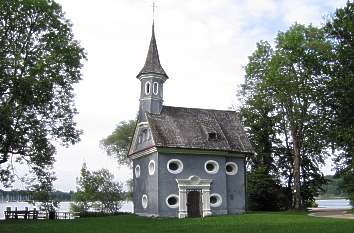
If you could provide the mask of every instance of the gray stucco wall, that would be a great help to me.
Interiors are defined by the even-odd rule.
[[[158,160],[158,156],[157,151],[148,156],[141,157],[133,160],[134,178],[134,192],[133,196],[134,206],[134,213],[147,215],[148,216],[154,216],[158,215]],[[155,172],[153,175],[149,175],[148,169],[148,165],[151,159],[155,161]],[[148,198],[148,204],[146,210],[142,206],[142,197],[145,193]],[[135,167],[139,164],[140,166],[140,177],[138,178],[135,177]]]
[[[227,214],[227,209],[228,203],[227,197],[225,165],[225,157],[220,156],[198,155],[169,154],[163,154],[159,153],[159,173],[161,178],[159,180],[159,211],[162,216],[177,216],[178,212],[178,208],[174,209],[168,207],[166,203],[166,197],[171,194],[178,194],[178,189],[176,179],[186,179],[193,175],[195,175],[203,179],[212,179],[210,194],[217,193],[222,197],[222,202],[221,206],[211,208],[213,214]],[[170,159],[180,159],[183,163],[183,171],[178,174],[173,174],[169,172],[167,168],[167,164]],[[210,174],[205,171],[204,166],[205,162],[209,160],[213,160],[219,163],[219,169],[218,173],[214,174]]]
[[[229,157],[225,159],[228,162],[234,162],[238,165],[238,170],[237,174],[233,175],[227,175],[227,189],[228,197],[227,195],[228,203],[228,213],[230,214],[234,214],[241,213],[245,211],[245,166],[244,159],[242,158],[237,158]]]
[[[133,160],[134,168],[139,163],[141,171],[140,178],[135,179],[135,171],[134,174],[135,184],[134,195],[134,212],[138,214],[148,215],[146,216],[157,215],[167,217],[178,217],[178,208],[170,208],[166,203],[166,198],[172,194],[179,195],[176,179],[186,179],[193,175],[200,177],[202,179],[212,179],[210,194],[218,193],[222,199],[222,204],[218,207],[211,207],[212,215],[225,214],[233,214],[240,213],[245,211],[245,198],[244,159],[240,158],[211,155],[172,154],[156,153]],[[183,163],[183,171],[178,174],[173,174],[168,171],[167,164],[170,159],[180,159]],[[219,165],[219,171],[215,174],[210,174],[206,172],[204,167],[207,160],[215,160]],[[228,161],[237,163],[238,171],[236,175],[227,175],[225,166]],[[155,160],[155,173],[151,176],[148,172],[148,164],[151,159]],[[142,208],[141,199],[143,194],[147,194],[149,201],[148,207],[145,209]]]

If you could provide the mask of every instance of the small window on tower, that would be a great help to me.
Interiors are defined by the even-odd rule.
[[[154,95],[158,95],[158,90],[159,92],[158,87],[159,89],[158,83],[159,82],[154,82],[153,85],[153,91]]]
[[[217,138],[217,133],[215,132],[209,132],[208,135],[208,139],[211,140],[216,140]]]
[[[150,82],[146,82],[145,87],[145,94],[148,95],[150,94],[151,85]]]

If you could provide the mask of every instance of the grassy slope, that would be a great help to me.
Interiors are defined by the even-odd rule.
[[[227,216],[211,217],[204,219],[155,219],[138,217],[131,215],[90,218],[84,218],[76,220],[38,221],[24,221],[0,222],[0,232],[3,233],[98,233],[137,233],[141,232],[156,233],[162,232],[211,233],[233,232],[242,233],[298,233],[353,233],[354,225],[354,220],[343,220],[335,219],[310,217],[304,214],[290,213],[254,213],[236,216]]]

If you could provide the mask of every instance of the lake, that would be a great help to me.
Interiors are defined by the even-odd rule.
[[[333,199],[329,200],[316,200],[316,204],[317,203],[319,208],[336,208],[351,209],[352,207],[349,200],[343,199]],[[6,209],[6,207],[10,207],[14,210],[16,206],[19,210],[24,210],[26,206],[30,211],[34,208],[40,209],[39,208],[30,204],[26,202],[0,202],[0,219],[4,219],[4,212]],[[125,212],[133,212],[133,204],[130,200],[129,202],[124,202],[120,211]],[[60,204],[59,211],[64,212],[68,212],[70,209],[70,203],[72,202],[61,202]]]
[[[38,211],[39,207],[37,205],[37,207],[26,202],[0,202],[0,219],[4,219],[4,212],[6,209],[6,207],[11,207],[12,210],[14,210],[16,206],[18,210],[24,210],[26,206],[29,210],[33,210],[33,208],[36,208]],[[123,212],[133,212],[133,203],[130,201],[123,203],[121,208],[120,211]],[[60,202],[59,210],[57,211],[62,212],[69,212],[70,210],[70,203],[72,202]]]
[[[336,208],[351,209],[352,207],[349,200],[345,199],[332,199],[328,200],[316,200],[316,204],[317,203],[319,208]]]

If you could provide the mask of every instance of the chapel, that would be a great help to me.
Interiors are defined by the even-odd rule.
[[[150,43],[145,63],[137,77],[140,82],[140,103],[137,124],[128,155],[133,163],[134,192],[133,196],[134,208],[134,214],[146,216],[176,217],[180,218],[191,217],[204,217],[210,215],[238,214],[245,211],[246,190],[245,185],[246,172],[245,163],[245,156],[254,152],[242,126],[239,113],[233,111],[177,107],[163,105],[163,85],[169,78],[161,65],[158,52],[153,23]]]

